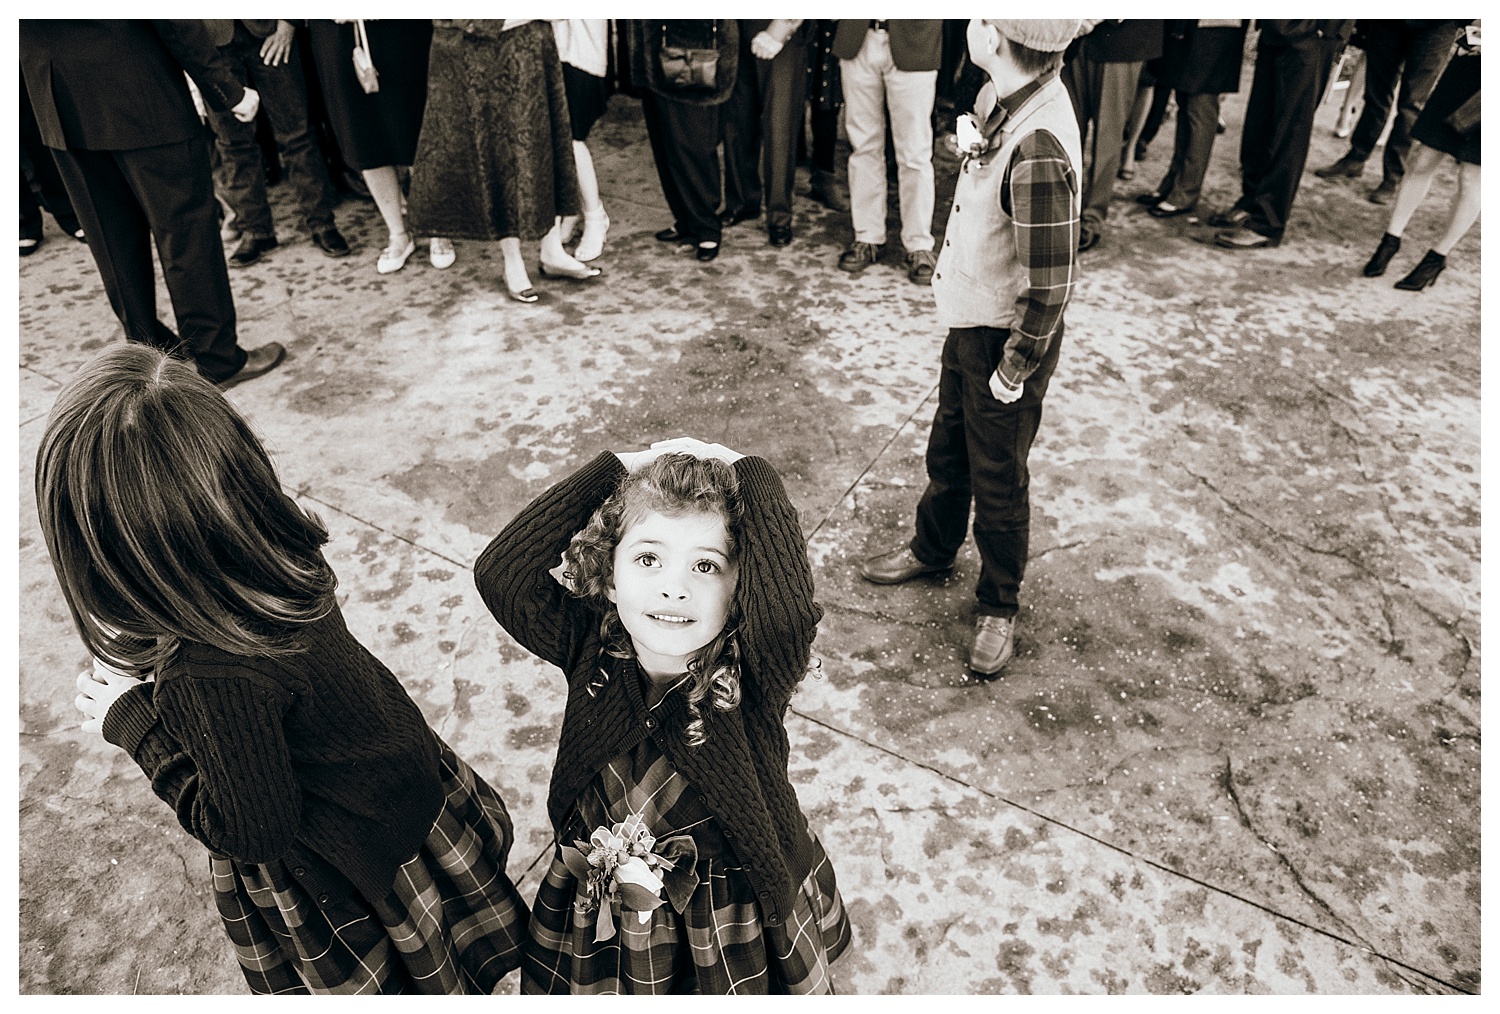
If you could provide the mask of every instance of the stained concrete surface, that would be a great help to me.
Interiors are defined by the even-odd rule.
[[[963,670],[977,560],[966,545],[951,579],[878,589],[853,575],[857,560],[909,538],[942,339],[929,292],[906,283],[896,252],[858,278],[833,268],[850,226],[799,196],[794,245],[774,252],[755,222],[727,231],[723,255],[707,266],[651,238],[667,222],[636,102],[617,97],[591,142],[614,224],[596,282],[535,281],[545,297],[532,307],[507,300],[495,245],[459,242],[457,265],[438,273],[419,255],[392,277],[372,267],[383,234],[372,205],[346,202],[337,213],[356,255],[330,262],[294,232],[284,187],[273,190],[286,246],[232,276],[244,343],[286,342],[288,363],[229,395],[269,442],[287,485],[329,524],[342,606],[352,630],[398,673],[435,727],[505,795],[518,831],[510,871],[530,898],[549,842],[544,800],[563,704],[559,675],[521,650],[491,621],[472,586],[471,563],[488,538],[530,498],[596,453],[688,432],[766,457],[783,472],[807,533],[825,618],[815,648],[824,668],[793,700],[791,778],[835,862],[856,940],[833,974],[841,992],[1442,992],[1479,989],[1479,231],[1473,230],[1436,287],[1417,295],[1390,288],[1436,236],[1455,177],[1446,169],[1385,280],[1359,277],[1386,218],[1356,184],[1305,177],[1285,246],[1246,254],[1214,251],[1195,220],[1153,221],[1128,199],[1165,172],[1171,121],[1132,184],[1119,184],[1104,246],[1085,255],[1032,464],[1033,539],[1015,659],[998,682],[976,683]],[[37,529],[31,484],[34,450],[56,389],[92,351],[120,337],[86,250],[56,234],[20,266],[20,985],[22,992],[241,992],[245,988],[210,906],[206,860],[124,754],[77,729],[71,679],[84,666]],[[1230,98],[1202,208],[1232,201],[1243,94]],[[1342,153],[1323,109],[1309,166]],[[941,157],[939,221],[946,218],[953,160]]]

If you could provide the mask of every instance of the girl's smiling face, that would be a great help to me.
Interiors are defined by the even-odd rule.
[[[729,557],[728,536],[723,519],[715,513],[697,512],[671,517],[651,510],[629,527],[614,550],[613,583],[607,593],[632,641],[640,664],[651,675],[671,676],[685,672],[691,659],[724,629],[737,583],[739,566]]]

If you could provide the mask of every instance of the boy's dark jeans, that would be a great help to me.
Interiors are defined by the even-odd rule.
[[[967,533],[971,499],[974,505],[974,538],[982,563],[976,591],[979,614],[1011,617],[1018,611],[1018,593],[1028,557],[1029,527],[1029,473],[1026,461],[1042,415],[1042,402],[1058,359],[1063,330],[1062,324],[1038,368],[1026,382],[1021,399],[1006,405],[993,397],[988,384],[1011,331],[989,327],[951,328],[943,350],[938,405],[932,426],[926,460],[929,483],[917,507],[916,534],[909,546],[918,560],[931,566],[952,562]]]
[[[258,52],[264,40],[252,36],[238,20],[232,42],[220,48],[242,86],[256,88],[277,140],[286,175],[309,231],[315,233],[334,225],[333,209],[337,198],[321,154],[311,136],[308,118],[308,100],[298,47],[292,46],[289,61],[274,67],[266,65]],[[270,238],[276,235],[268,199],[265,170],[253,123],[240,123],[231,113],[209,110],[221,160],[217,176],[220,192],[236,214],[235,225],[247,236]]]

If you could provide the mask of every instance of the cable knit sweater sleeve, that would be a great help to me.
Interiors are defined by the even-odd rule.
[[[815,601],[812,574],[797,512],[791,503],[778,473],[762,458],[750,456],[739,459],[734,466],[740,483],[743,505],[745,537],[740,559],[741,650],[752,692],[762,693],[770,705],[783,710],[793,690],[805,676],[812,643],[823,611]]]
[[[475,581],[483,601],[500,624],[523,648],[567,672],[579,647],[597,618],[554,579],[550,572],[573,536],[585,526],[596,509],[614,492],[627,470],[613,453],[603,452],[575,473],[546,491],[518,514],[482,552],[475,566]]]
[[[151,780],[153,791],[175,809],[180,825],[212,851],[248,863],[268,862],[284,855],[292,847],[300,822],[302,800],[284,734],[284,715],[294,699],[292,693],[270,677],[250,670],[227,667],[204,673],[184,673],[130,689],[112,705],[103,722],[104,738],[128,751]]]

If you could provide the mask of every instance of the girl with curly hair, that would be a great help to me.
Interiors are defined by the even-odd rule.
[[[186,831],[208,849],[213,897],[253,993],[489,993],[518,965],[527,908],[505,871],[513,827],[501,797],[438,737],[395,676],[350,634],[335,599],[336,578],[323,555],[327,529],[286,495],[259,439],[214,385],[188,364],[142,344],[112,346],[90,363],[58,394],[37,456],[36,487],[41,529],[72,617],[96,664],[76,680],[83,727],[128,752]]]
[[[687,437],[640,451],[601,455],[528,505],[487,547],[476,564],[476,583],[489,609],[520,645],[564,671],[569,689],[548,805],[556,839],[554,858],[535,899],[530,934],[522,955],[523,993],[831,993],[828,966],[851,940],[849,924],[828,857],[801,811],[787,772],[789,746],[784,721],[791,695],[806,672],[820,615],[798,517],[769,463]]]

